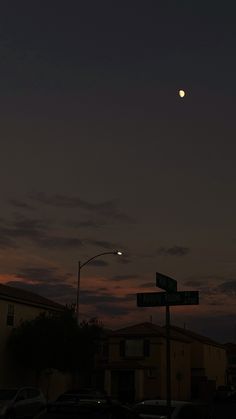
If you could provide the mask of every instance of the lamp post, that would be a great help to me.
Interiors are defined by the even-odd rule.
[[[82,261],[78,261],[77,281],[77,293],[76,306],[77,322],[79,326],[79,307],[80,289],[81,270],[81,269],[93,260],[100,257],[100,256],[109,255],[117,255],[121,256],[123,252],[119,251],[110,251],[108,252],[104,252],[96,255],[90,258],[86,261],[82,263],[80,262]]]

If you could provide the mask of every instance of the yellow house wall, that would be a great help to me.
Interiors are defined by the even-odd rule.
[[[144,368],[143,373],[135,371],[135,387],[137,388],[136,395],[139,398],[166,398],[166,353],[165,338],[150,337],[150,353],[149,357],[144,358],[137,360]],[[181,400],[187,400],[190,398],[191,378],[190,355],[190,344],[177,341],[171,341],[171,354],[172,374],[171,378],[172,386],[172,394],[173,398]],[[120,356],[120,341],[125,339],[127,337],[111,337],[109,343],[109,363],[126,361],[128,365],[128,358],[124,358]],[[150,376],[150,372],[154,372],[153,376]],[[137,381],[142,379],[142,383]],[[181,378],[179,376],[181,372]]]
[[[194,342],[191,342],[191,368],[196,369],[204,369],[205,367],[204,349],[204,345],[200,342],[196,341],[192,341]]]
[[[195,370],[194,372],[195,375],[204,375],[210,380],[216,380],[216,386],[223,385],[226,383],[226,373],[227,361],[226,352],[224,348],[219,347],[212,345],[210,345],[200,342],[195,341],[191,343],[191,368],[197,370],[199,368],[199,374]]]
[[[143,387],[143,398],[155,398],[160,397],[161,391],[161,376],[162,354],[162,350],[163,342],[161,338],[156,337],[152,337],[150,340],[150,352],[149,357],[142,359],[141,363],[146,369],[142,371]]]
[[[191,351],[190,344],[178,341],[171,340],[171,394],[173,400],[189,400],[191,396]],[[164,344],[162,347],[162,356],[161,381],[161,398],[166,400],[166,347]]]
[[[216,347],[218,346],[208,345],[204,345],[204,358],[205,372],[208,379],[217,381],[216,382],[216,388],[217,386],[226,384],[226,377],[227,359],[226,352],[224,348]]]

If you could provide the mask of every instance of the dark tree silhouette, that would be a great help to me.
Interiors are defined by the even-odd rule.
[[[99,339],[103,332],[103,327],[99,322],[93,319],[78,326],[72,309],[67,308],[61,315],[43,314],[32,320],[26,321],[12,331],[8,341],[8,350],[9,356],[17,362],[20,366],[34,371],[39,377],[43,370],[54,369],[64,372],[78,373],[81,372],[89,372],[93,370],[96,351]]]

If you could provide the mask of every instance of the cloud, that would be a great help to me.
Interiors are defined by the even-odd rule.
[[[96,220],[90,220],[90,219],[88,220],[72,222],[70,224],[71,227],[76,228],[94,228],[92,229],[104,227],[108,222],[108,220],[100,220],[94,221]]]
[[[9,225],[6,227],[0,226],[0,248],[2,243],[2,248],[13,247],[11,248],[17,247],[16,240],[20,238],[29,240],[35,244],[41,247],[46,248],[53,248],[60,249],[77,247],[81,247],[83,243],[79,238],[75,237],[69,237],[57,235],[50,234],[50,228],[47,222],[37,219],[18,216],[13,222],[9,223],[4,223],[4,225]]]
[[[28,217],[20,215],[17,215],[15,220],[5,221],[0,219],[0,248],[4,249],[11,248],[17,248],[17,239],[25,239],[32,242],[39,247],[51,249],[56,249],[77,248],[86,245],[93,246],[107,250],[113,250],[123,247],[116,243],[105,240],[101,240],[89,238],[83,238],[83,239],[69,235],[61,235],[59,231],[52,231],[51,225],[51,221]]]
[[[83,243],[80,239],[73,237],[50,236],[49,236],[41,238],[38,240],[36,240],[36,242],[39,246],[52,249],[52,248],[59,249],[73,248],[80,247],[84,244]]]
[[[222,314],[218,315],[206,314],[202,316],[196,316],[189,314],[186,319],[186,316],[180,313],[179,314],[175,313],[175,320],[172,322],[181,327],[185,324],[187,329],[192,330],[205,336],[207,336],[219,342],[224,342],[231,341],[231,342],[235,340],[235,314]]]
[[[159,254],[173,256],[184,256],[190,253],[190,248],[181,246],[173,246],[168,248],[164,247],[160,247],[158,251]]]
[[[108,316],[112,318],[119,316],[124,316],[129,314],[132,310],[126,307],[119,305],[113,306],[115,305],[106,304],[102,304],[102,305],[98,307],[98,318],[100,314],[101,315],[105,315],[107,318]]]
[[[14,199],[10,199],[9,202],[11,205],[19,209],[25,210],[29,210],[31,211],[36,209],[35,207],[31,205],[26,202],[20,200]]]
[[[221,281],[223,281],[226,279],[222,276],[221,276],[214,274],[210,274],[212,275],[202,275],[196,276],[196,275],[188,277],[188,278],[184,280],[184,281],[185,286],[193,287],[197,286],[197,287],[201,286],[205,286],[210,283],[213,282],[213,283]]]
[[[9,237],[7,235],[5,231],[5,229],[0,228],[0,249],[4,250],[7,249],[16,249],[18,247],[14,240],[13,240]]]
[[[222,293],[229,296],[236,296],[236,280],[230,280],[220,284],[217,288],[216,286],[216,291],[219,291],[217,292]]]
[[[56,301],[60,301],[62,303],[71,302],[75,302],[76,296],[76,291],[70,284],[62,283],[58,283],[57,285],[50,283],[51,284],[43,283],[33,283],[21,281],[10,281],[5,284],[7,285],[24,289],[31,292],[41,295],[45,297]]]
[[[42,283],[53,284],[57,285],[68,280],[68,279],[73,275],[69,273],[63,275],[59,274],[57,268],[53,268],[31,267],[27,267],[19,270],[19,271],[16,275],[17,278],[23,279],[27,282],[34,283]]]
[[[113,295],[110,293],[100,293],[96,294],[92,291],[81,291],[81,305],[92,306],[93,315],[97,317],[105,315],[107,317],[112,318],[115,316],[121,316],[128,315],[134,309],[128,305],[131,301],[136,305],[136,295],[132,294],[120,297]],[[96,305],[96,310],[93,309]]]
[[[11,286],[18,287],[43,296],[47,298],[61,302],[62,304],[75,302],[76,290],[73,285],[68,282],[71,279],[72,275],[71,273],[60,273],[56,267],[30,267],[26,266],[28,267],[23,267],[14,275],[15,279],[10,281],[6,282],[6,284]]]
[[[121,247],[116,243],[112,242],[103,240],[90,239],[86,239],[85,241],[86,243],[99,248],[99,247],[110,250],[115,250]]]
[[[5,223],[1,222],[1,224],[5,226],[0,226],[0,236],[6,240],[13,240],[20,237],[23,238],[37,239],[45,236],[44,229],[45,231],[45,226],[41,220],[24,218],[25,217],[21,217],[13,221],[10,226],[6,221]]]
[[[132,262],[131,259],[127,256],[120,256],[118,259],[118,263],[126,265],[126,264],[130,264]]]
[[[222,276],[212,275],[207,275],[205,276],[201,276],[197,278],[193,277],[184,281],[184,285],[188,287],[194,287],[198,289],[203,294],[208,296],[224,295],[231,296],[231,297],[236,295],[236,280],[231,278],[227,278],[227,279]]]
[[[140,276],[132,274],[128,274],[126,275],[116,275],[111,278],[112,280],[119,281],[124,281],[132,279],[135,279],[139,277]]]
[[[155,282],[153,281],[154,282],[150,282],[144,283],[138,286],[141,288],[147,288],[154,287],[155,286]]]
[[[109,303],[115,303],[124,301],[122,297],[117,297],[116,295],[106,294],[98,294],[94,293],[96,292],[83,290],[80,294],[81,298],[81,302],[83,302],[83,304],[90,304]]]
[[[197,287],[204,286],[206,283],[206,281],[200,279],[200,280],[195,279],[197,280],[192,279],[191,281],[191,279],[189,280],[188,280],[184,282],[185,286],[190,287]]]
[[[128,215],[118,210],[115,201],[113,200],[104,201],[96,203],[92,203],[84,200],[77,196],[70,196],[55,194],[50,196],[43,193],[36,193],[30,195],[30,199],[34,202],[38,202],[45,205],[61,208],[78,209],[78,208],[101,216],[109,217],[115,220],[127,223],[134,223],[134,219]]]
[[[134,294],[132,294],[124,296],[119,296],[109,293],[95,293],[94,291],[82,290],[80,296],[81,294],[81,303],[86,304],[99,304],[103,303],[122,304],[129,302],[135,298]]]
[[[103,260],[97,259],[99,260],[94,260],[90,262],[89,261],[89,265],[95,266],[98,267],[105,267],[109,266],[108,262],[107,262]]]

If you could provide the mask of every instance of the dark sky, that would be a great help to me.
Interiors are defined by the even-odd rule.
[[[0,277],[2,282],[25,287],[61,302],[75,302],[76,263],[99,253],[121,248],[125,257],[107,256],[83,268],[81,283],[81,308],[84,318],[97,316],[110,326],[115,327],[151,319],[163,324],[164,309],[136,309],[136,292],[155,291],[155,271],[177,278],[180,290],[200,290],[200,306],[173,309],[172,321],[221,340],[236,339],[236,224],[235,167],[236,101],[236,5],[231,1],[115,1],[14,1],[0,4],[0,136],[1,142],[0,165],[1,197],[0,222]],[[180,100],[178,93],[179,88],[186,89],[186,97]]]

